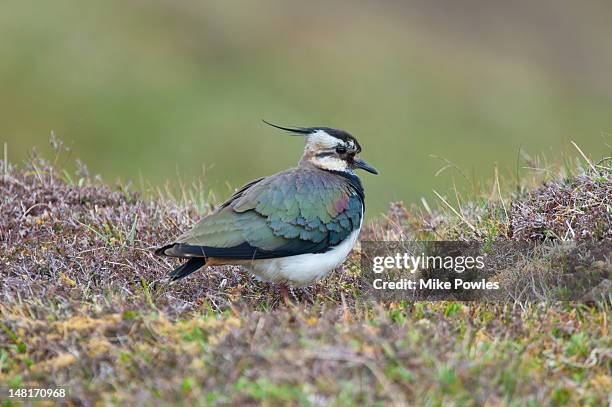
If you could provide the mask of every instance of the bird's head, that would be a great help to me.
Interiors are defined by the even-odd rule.
[[[264,121],[268,125],[288,132],[294,135],[300,135],[305,137],[306,141],[304,152],[300,161],[300,165],[311,165],[323,170],[331,171],[346,172],[352,173],[355,169],[362,169],[373,174],[378,174],[377,170],[365,161],[357,156],[361,151],[361,147],[358,142],[352,135],[345,131],[325,127],[295,128],[283,127]]]

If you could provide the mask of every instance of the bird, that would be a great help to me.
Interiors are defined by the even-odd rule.
[[[154,250],[156,255],[187,260],[168,275],[171,282],[181,279],[206,266],[229,265],[243,266],[260,280],[297,287],[309,286],[323,278],[343,263],[355,245],[363,223],[365,208],[365,195],[363,186],[355,171],[364,170],[373,174],[379,174],[375,168],[359,157],[361,147],[356,138],[346,131],[325,127],[285,127],[264,121],[267,125],[305,139],[304,151],[296,167],[251,181],[235,192],[230,198],[172,242]]]

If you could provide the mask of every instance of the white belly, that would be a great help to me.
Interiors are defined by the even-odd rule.
[[[343,242],[324,253],[307,254],[271,259],[265,259],[255,260],[243,265],[264,281],[281,282],[285,282],[298,287],[310,285],[324,277],[342,264],[356,243],[359,234],[360,228],[351,233]]]

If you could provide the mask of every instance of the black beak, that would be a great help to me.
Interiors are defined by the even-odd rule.
[[[356,158],[353,162],[354,167],[360,169],[362,169],[370,173],[374,174],[378,174],[378,171],[372,166],[365,161],[359,158]]]

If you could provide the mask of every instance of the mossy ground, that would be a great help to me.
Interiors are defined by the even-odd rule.
[[[294,291],[293,305],[284,305],[273,285],[260,283],[237,267],[216,267],[169,286],[163,279],[175,262],[153,256],[149,248],[168,241],[213,207],[215,201],[197,188],[182,188],[178,194],[162,193],[156,198],[143,198],[124,186],[109,186],[88,175],[84,167],[72,175],[37,157],[21,169],[10,166],[0,182],[0,275],[1,281],[0,382],[15,387],[69,387],[68,405],[114,404],[141,405],[176,402],[180,404],[347,405],[423,404],[434,405],[605,405],[610,402],[612,346],[609,330],[610,302],[571,303],[567,302],[493,303],[429,302],[376,304],[360,296],[358,254],[354,254],[343,268],[310,289]],[[421,210],[394,205],[386,218],[366,227],[363,239],[393,239],[399,236],[442,239],[472,238],[487,239],[524,237],[546,243],[547,239],[580,238],[576,231],[592,231],[601,242],[610,240],[610,168],[604,164],[583,171],[569,181],[551,181],[540,189],[524,190],[494,201],[485,197],[453,205],[446,198],[437,209]],[[610,268],[609,255],[592,267]],[[561,211],[559,201],[576,210]]]

